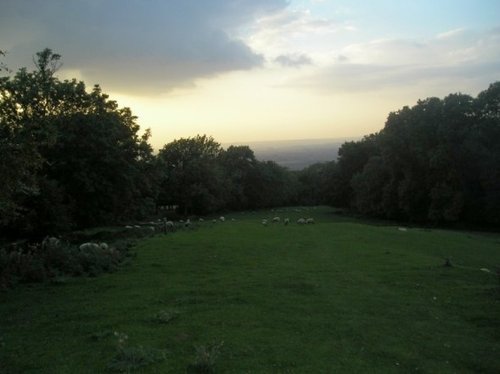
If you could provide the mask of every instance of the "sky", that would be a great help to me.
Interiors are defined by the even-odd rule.
[[[33,68],[33,54],[47,47],[62,55],[63,64],[57,75],[62,79],[78,78],[91,87],[96,83],[121,106],[130,107],[142,129],[152,128],[152,145],[157,149],[177,138],[206,134],[223,143],[297,139],[354,138],[381,130],[389,113],[428,97],[443,97],[450,93],[461,92],[475,96],[500,78],[500,1],[493,0],[157,0],[2,0],[0,7],[0,49],[8,53],[2,60],[14,71],[21,67]]]

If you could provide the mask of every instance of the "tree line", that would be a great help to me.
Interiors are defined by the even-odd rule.
[[[450,94],[443,99],[433,98],[421,100],[413,107],[406,107],[389,114],[385,126],[380,132],[366,136],[361,141],[344,143],[340,149],[337,162],[313,166],[309,171],[313,177],[310,186],[323,185],[320,201],[334,206],[347,208],[368,216],[427,224],[443,224],[457,222],[498,227],[500,221],[500,81],[492,84],[475,98],[464,94]]]
[[[158,206],[175,205],[180,215],[202,215],[227,210],[243,210],[302,204],[325,204],[352,209],[366,215],[402,220],[437,223],[455,221],[492,224],[499,224],[500,192],[500,147],[500,83],[493,84],[476,98],[460,94],[450,95],[444,99],[430,98],[390,114],[384,129],[357,142],[343,143],[337,161],[313,165],[299,172],[293,172],[271,161],[258,161],[249,146],[231,146],[225,150],[211,137],[204,135],[175,140],[154,153],[149,141],[151,134],[148,129],[141,134],[135,117],[129,108],[121,108],[96,85],[90,90],[77,79],[60,81],[55,74],[61,64],[59,55],[46,49],[36,54],[34,71],[23,68],[13,74],[2,65],[4,76],[0,78],[0,231],[3,236],[44,236],[74,229],[143,219],[157,213]]]

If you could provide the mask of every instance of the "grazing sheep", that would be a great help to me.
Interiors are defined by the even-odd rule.
[[[127,229],[132,229],[135,227],[128,225],[124,227]]]
[[[273,218],[272,221],[274,223],[279,223],[280,221],[280,217],[277,217],[277,216]]]
[[[309,218],[306,220],[306,224],[313,224],[315,223],[314,218]]]
[[[184,224],[185,227],[190,227],[191,225],[191,223],[190,219],[187,219],[185,223]]]
[[[226,221],[225,220],[225,217],[223,216],[222,216],[218,219],[222,222]]]
[[[41,244],[43,249],[52,248],[59,246],[60,242],[60,240],[59,239],[55,237],[51,237],[47,236],[42,242]]]
[[[262,223],[263,226],[267,226],[268,224],[268,220],[267,219],[263,219],[261,223]]]
[[[101,242],[100,244],[99,242],[99,247],[104,250],[108,250],[108,248],[109,248],[107,243],[103,242]]]
[[[284,221],[284,225],[288,225],[290,221],[289,218],[285,218]]]
[[[80,251],[95,250],[101,249],[99,245],[95,243],[87,242],[88,243],[84,243],[79,246]]]
[[[297,224],[301,225],[306,223],[306,220],[304,218],[300,218],[297,220]]]
[[[407,230],[407,228],[403,227],[399,227],[398,230],[401,231],[406,232]]]
[[[204,219],[203,218],[199,218],[199,222],[204,222]]]
[[[174,222],[172,221],[166,221],[165,224],[166,227],[169,228],[173,229],[174,227]]]
[[[217,223],[217,221],[218,220],[214,219],[213,218],[212,223]]]
[[[232,223],[233,222],[237,220],[234,218],[231,219]]]

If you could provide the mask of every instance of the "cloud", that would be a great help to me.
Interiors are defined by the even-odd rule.
[[[472,89],[483,89],[500,77],[500,29],[494,29],[484,32],[479,32],[460,30],[442,34],[427,40],[395,39],[376,40],[365,43],[350,45],[341,50],[337,58],[333,58],[329,65],[320,68],[313,73],[296,79],[295,84],[330,93],[341,92],[368,92],[391,88],[407,88],[419,85],[436,88],[441,87],[448,92],[463,87],[472,87]]]
[[[176,87],[193,84],[196,79],[215,75],[230,71],[251,69],[263,65],[264,57],[250,48],[242,39],[242,30],[252,24],[256,19],[288,7],[286,0],[213,0],[207,1],[185,0],[151,0],[142,2],[127,0],[107,0],[67,1],[45,0],[24,1],[8,0],[1,6],[0,21],[0,46],[9,51],[10,65],[21,63],[21,67],[31,63],[31,56],[47,46],[63,56],[64,69],[79,71],[89,84],[100,83],[106,89],[132,93],[154,94],[164,92]]]
[[[304,54],[285,54],[277,56],[274,61],[283,66],[290,67],[298,67],[306,65],[310,65],[312,64],[312,60],[308,55]]]
[[[288,54],[292,51],[298,49],[309,54],[323,51],[326,45],[331,41],[332,35],[344,32],[352,32],[351,27],[348,23],[341,23],[329,18],[323,18],[312,15],[308,10],[296,10],[284,8],[280,10],[260,17],[254,25],[251,34],[248,39],[248,43],[255,49],[261,51],[267,55],[273,55]]]

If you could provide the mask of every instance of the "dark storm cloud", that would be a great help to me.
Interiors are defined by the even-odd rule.
[[[123,92],[150,94],[164,92],[178,86],[191,84],[195,79],[210,76],[229,71],[250,69],[261,65],[265,58],[251,49],[236,35],[258,17],[284,8],[288,5],[286,0],[151,0],[147,1],[117,0],[100,1],[38,0],[28,1],[8,0],[2,4],[0,15],[0,48],[8,51],[8,62],[11,67],[31,65],[31,55],[48,46],[63,56],[64,68],[80,70],[87,83],[100,83],[107,89],[119,90]]]

